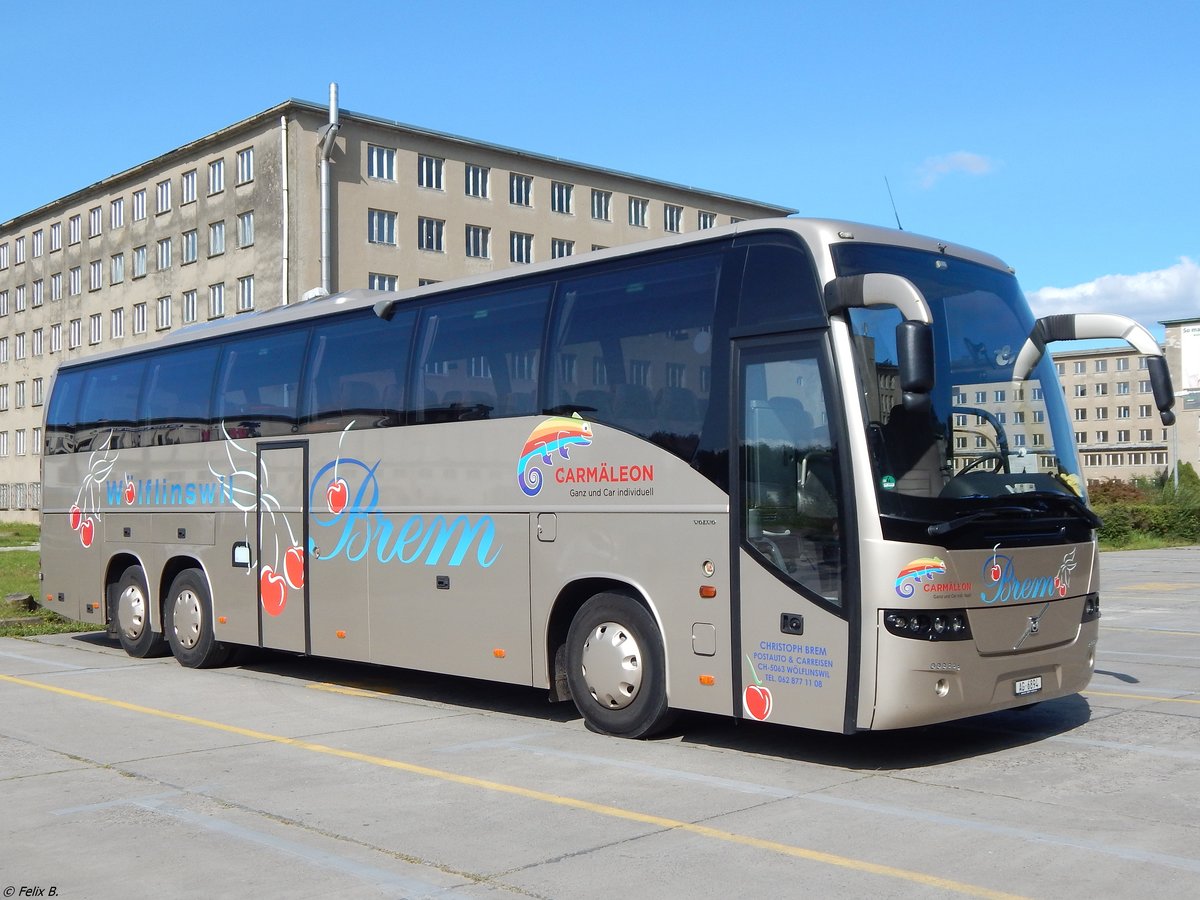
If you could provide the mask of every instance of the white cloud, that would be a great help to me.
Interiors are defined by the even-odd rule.
[[[1178,263],[1162,270],[1130,275],[1106,275],[1086,283],[1067,288],[1047,287],[1029,293],[1028,298],[1037,316],[1078,312],[1108,312],[1126,315],[1149,327],[1163,320],[1200,316],[1200,264],[1187,257],[1181,257]]]
[[[995,163],[985,156],[964,151],[960,151],[941,156],[927,158],[917,169],[921,187],[926,189],[931,188],[944,176],[957,173],[979,176],[991,173],[996,167]]]

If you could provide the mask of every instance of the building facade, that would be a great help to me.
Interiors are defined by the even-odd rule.
[[[291,100],[0,224],[0,519],[33,521],[38,516],[44,407],[55,367],[63,360],[149,341],[173,329],[290,303],[317,286],[335,291],[359,287],[395,290],[753,218],[792,214],[794,210],[483,143],[345,111],[334,117],[328,107]]]

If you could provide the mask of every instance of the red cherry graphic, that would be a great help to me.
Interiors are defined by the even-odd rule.
[[[343,478],[339,477],[330,482],[326,490],[327,504],[330,512],[336,515],[341,513],[346,508],[348,501],[348,486],[346,482]]]
[[[78,531],[82,523],[82,511],[78,505],[72,505],[70,509],[70,524],[73,531]]]
[[[261,602],[268,615],[277,616],[281,614],[286,604],[287,596],[287,585],[283,577],[275,573],[271,566],[263,566],[260,581]]]
[[[93,542],[95,525],[93,518],[89,516],[81,522],[79,529],[79,534],[82,546],[89,549]]]
[[[298,546],[292,546],[287,549],[284,556],[284,574],[288,585],[295,589],[301,589],[304,584],[304,550]]]
[[[1001,575],[1001,567],[997,564],[993,564],[990,570],[990,577],[993,582],[999,582]]]
[[[1058,586],[1058,592],[1060,597],[1065,597],[1067,592],[1067,585],[1064,583],[1060,583]]]
[[[772,697],[768,688],[758,685],[748,685],[744,693],[744,706],[747,713],[753,718],[759,721],[765,721],[770,714],[772,706]]]
[[[124,490],[124,500],[127,505],[132,505],[136,499],[136,488],[133,482],[131,480],[126,482]]]

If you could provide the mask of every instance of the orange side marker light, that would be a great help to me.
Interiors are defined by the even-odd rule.
[[[714,686],[716,682],[715,676],[703,674],[699,676],[699,684],[706,686]]]
[[[699,589],[699,597],[706,599],[711,599],[717,597],[717,587],[710,585],[701,585]]]
[[[493,651],[493,656],[498,659],[504,659],[506,656],[506,651],[501,648],[495,648]]]

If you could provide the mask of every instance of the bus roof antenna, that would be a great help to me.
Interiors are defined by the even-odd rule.
[[[887,176],[885,174],[884,178],[895,218],[898,230],[904,231],[898,215],[898,213]]]

